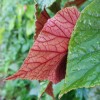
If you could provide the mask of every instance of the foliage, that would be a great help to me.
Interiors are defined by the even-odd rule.
[[[2,29],[1,31],[3,34],[3,43],[2,47],[3,51],[3,65],[4,66],[0,67],[0,71],[2,74],[2,78],[5,78],[7,74],[10,75],[16,71],[18,70],[18,68],[24,59],[27,54],[28,51],[33,42],[34,24],[34,7],[33,0],[31,4],[27,2],[23,4],[17,1],[9,0],[9,3],[8,0],[4,0],[0,2],[1,6],[1,13],[2,11],[0,18],[0,23],[2,23],[0,27],[0,30],[2,27]],[[4,99],[9,98],[6,100],[10,100],[16,98],[16,100],[27,100],[36,99],[38,94],[30,93],[32,89],[37,87],[40,85],[36,85],[37,83],[34,84],[34,82],[31,83],[30,81],[23,81],[17,80],[15,81],[9,81],[4,84],[4,88],[2,90],[2,98],[0,99]],[[32,95],[36,95],[36,96],[33,97]],[[2,31],[3,30],[5,31],[2,32]]]
[[[8,77],[7,80],[18,79],[16,78],[26,79],[35,80],[33,79],[42,80],[48,80],[56,84],[57,83],[59,82],[65,77],[66,63],[67,58],[66,57],[68,49],[68,43],[77,20],[80,14],[78,10],[74,7],[69,7],[71,8],[66,8],[62,10],[59,11],[54,17],[49,19],[46,23],[41,30],[34,44],[31,48],[27,57],[24,61],[24,62],[19,70],[13,75]],[[39,24],[39,25],[43,26],[42,25],[40,21]],[[62,19],[62,22],[60,22],[60,19]],[[42,23],[45,22],[43,18],[43,22]],[[37,28],[40,29],[41,27]],[[62,14],[65,13],[65,15]],[[71,18],[69,17],[70,15],[71,17]],[[69,19],[69,20],[66,19],[70,18]],[[36,27],[38,27],[37,25]],[[48,58],[47,56],[48,54]],[[76,14],[73,14],[74,13]]]
[[[52,5],[56,0],[48,0],[50,1],[46,0],[38,0],[35,2],[37,2],[42,10],[45,8],[43,7],[48,7]]]
[[[99,28],[100,22],[100,7],[97,8],[97,6],[99,6],[100,1],[98,0],[96,0],[93,2],[81,12],[81,14],[80,18],[79,18],[75,29],[72,35],[72,37],[69,44],[69,47],[67,68],[66,73],[67,71],[66,79],[66,83],[63,90],[61,94],[64,94],[62,93],[67,92],[73,89],[84,87],[92,87],[96,85],[100,85],[100,79],[99,75],[100,71],[100,39],[99,41],[100,36],[100,32]]]
[[[11,75],[17,71],[25,58],[28,52],[34,41],[33,38],[33,36],[35,32],[35,19],[34,15],[35,11],[34,4],[33,0],[0,0],[0,44],[1,44],[0,47],[1,50],[0,50],[0,100],[37,100],[38,96],[39,97],[46,87],[48,83],[49,82],[44,82],[39,84],[39,82],[37,81],[22,80],[18,80],[3,82],[1,80],[7,76]],[[97,95],[100,93],[100,89],[98,87],[91,89],[87,89],[85,88],[73,90],[62,96],[61,100],[67,100],[65,99],[72,100],[93,100],[91,98],[93,95],[95,99],[98,100],[99,96]],[[51,4],[50,2],[49,4],[50,0],[46,0],[46,2],[42,4],[43,3],[39,3],[40,5],[40,9],[44,10],[43,9],[46,3],[46,9],[48,12],[50,16],[54,16],[54,15],[59,9],[63,8],[67,0],[62,0],[58,5],[58,2],[56,1],[60,1],[60,0],[52,0]],[[54,94],[56,98],[56,100],[58,100],[58,96],[64,83],[64,80],[62,80],[62,81],[55,85],[53,85],[54,90]],[[88,0],[83,4],[79,8],[80,11],[84,9],[92,0]],[[44,93],[41,99],[42,100],[52,100],[52,99],[49,95],[45,94]],[[55,9],[55,5],[57,5],[57,9]],[[100,0],[98,0],[98,5],[99,3]],[[57,2],[55,3],[54,1],[55,1]],[[77,23],[82,23],[80,22],[79,22]],[[78,37],[76,36],[75,36],[76,38]],[[77,31],[77,26],[76,29]],[[92,94],[91,92],[92,89]],[[53,7],[52,5],[53,3]]]

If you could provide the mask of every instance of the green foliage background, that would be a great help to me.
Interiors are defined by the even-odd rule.
[[[31,47],[34,41],[33,36],[35,32],[35,19],[34,15],[35,11],[34,4],[33,0],[0,0],[0,100],[37,100],[38,98],[41,85],[37,82],[39,81],[20,80],[18,80],[3,82],[2,79],[3,79],[9,75],[10,75],[16,72],[19,68],[25,58],[26,57],[30,47]],[[93,89],[84,89],[86,88],[74,90],[64,95],[61,99],[61,100],[100,100],[98,99],[100,96],[97,94],[100,92],[100,88],[98,87],[97,87]],[[60,91],[59,88],[60,88],[62,83],[60,83],[56,86],[54,86],[55,90],[54,92],[56,97],[58,98],[58,95]],[[41,99],[42,100],[52,100],[52,98],[46,94],[45,93]],[[85,4],[80,7],[79,10],[81,10],[93,0],[88,0]],[[53,16],[57,9],[53,11],[52,9],[48,9],[50,16]],[[62,8],[65,3],[65,0],[62,0],[61,4]],[[94,98],[91,99],[91,95],[92,96],[96,97],[93,99]],[[54,0],[56,1],[58,0]]]

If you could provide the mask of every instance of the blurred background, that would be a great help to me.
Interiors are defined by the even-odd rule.
[[[20,80],[8,81],[4,82],[1,80],[8,76],[11,75],[17,71],[25,58],[26,57],[28,52],[34,41],[33,34],[34,36],[35,30],[35,18],[34,13],[35,15],[35,10],[34,5],[35,5],[33,0],[0,0],[0,100],[38,100],[38,97],[40,92],[40,88],[46,84],[43,83],[39,84],[39,82],[35,80],[35,81],[24,80]],[[100,100],[100,87],[93,87],[95,88],[86,89],[84,88],[71,91],[67,94],[66,94],[59,100]],[[62,85],[63,81],[59,83],[55,86],[54,84],[54,89],[55,89],[54,93],[57,99],[60,91],[61,83]],[[81,6],[79,8],[80,11],[89,4],[89,3],[94,0],[86,0],[86,2]],[[49,96],[50,95],[44,94],[41,99],[42,100],[51,100],[53,99]],[[62,0],[61,4],[62,8],[67,0]],[[48,9],[50,16],[52,16],[55,14],[51,12],[50,13],[49,9]]]

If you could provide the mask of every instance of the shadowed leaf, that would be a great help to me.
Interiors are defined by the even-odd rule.
[[[49,82],[49,83],[45,91],[45,92],[54,98],[53,89],[52,84],[53,86],[52,82]]]
[[[65,5],[65,7],[76,5],[78,7],[79,7],[85,2],[87,1],[85,0],[76,0],[72,1],[68,1]]]
[[[36,7],[36,15],[35,13],[36,19],[36,23],[35,21],[36,30],[35,28],[36,32],[34,37],[35,41],[36,39],[40,33],[40,32],[42,29],[44,25],[50,17],[49,16],[45,9],[40,13],[39,14],[39,10],[38,5],[34,6]]]

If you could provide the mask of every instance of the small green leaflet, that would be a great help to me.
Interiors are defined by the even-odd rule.
[[[45,91],[49,83],[49,81],[42,81],[44,82],[40,82],[40,87],[41,85],[40,91],[38,96],[40,99],[42,95]]]
[[[100,85],[100,0],[95,0],[81,12],[81,15],[75,27],[75,29],[72,35],[72,37],[69,44],[69,48],[67,64],[66,76],[65,83],[62,90],[60,94],[60,98],[64,93],[66,93],[71,90],[74,89],[85,87],[87,88],[89,87],[93,87],[97,85]]]
[[[45,7],[49,7],[57,0],[36,0],[37,4],[39,4],[40,7],[43,11],[44,7],[47,8]]]

